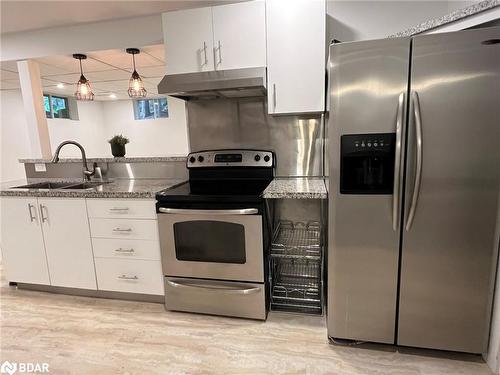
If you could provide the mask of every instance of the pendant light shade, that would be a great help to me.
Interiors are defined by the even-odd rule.
[[[142,80],[136,70],[135,63],[135,55],[140,53],[140,50],[136,48],[126,48],[126,52],[132,55],[133,61],[133,72],[131,77],[129,81],[128,95],[132,98],[144,97],[148,94],[145,88],[144,89],[144,84]]]
[[[92,91],[90,81],[87,80],[83,74],[82,63],[81,61],[87,58],[87,56],[83,54],[73,54],[73,58],[77,59],[79,60],[81,75],[79,80],[77,83],[77,88],[75,94],[75,99],[85,101],[90,101],[94,100],[94,94]]]

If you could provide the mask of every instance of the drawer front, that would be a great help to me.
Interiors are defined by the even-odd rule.
[[[127,239],[137,239],[159,241],[157,221],[153,220],[118,219],[114,219],[90,218],[91,236],[94,238],[104,238]]]
[[[95,257],[112,258],[135,259],[156,260],[160,260],[160,249],[158,241],[146,240],[122,239],[92,238],[92,242],[94,255]]]
[[[129,259],[96,258],[95,262],[98,290],[146,294],[155,295],[164,295],[163,282],[163,278],[160,261]]]
[[[230,316],[266,320],[265,294],[265,284],[232,282],[226,282],[213,280],[195,279],[175,278],[165,277],[165,305],[168,310],[193,312],[209,314]]]
[[[92,218],[113,218],[152,219],[156,219],[156,215],[155,200],[121,199],[87,199],[88,216]]]

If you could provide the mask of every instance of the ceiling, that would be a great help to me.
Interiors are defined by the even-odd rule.
[[[174,10],[209,6],[231,2],[237,2],[242,0],[221,1],[209,0],[165,0],[161,1],[139,0],[131,0],[83,1],[79,0],[53,1],[34,1],[0,0],[0,26],[1,33],[11,33],[53,27],[128,18],[151,15]]]
[[[112,49],[87,53],[87,59],[82,61],[83,68],[85,77],[90,81],[95,95],[95,100],[106,100],[129,99],[127,92],[128,84],[132,71],[132,57],[123,50]],[[73,96],[76,89],[76,83],[80,77],[79,64],[71,55],[59,55],[34,59],[39,65],[41,78],[44,92],[68,96]],[[165,53],[163,44],[141,47],[141,53],[136,56],[136,67],[138,72],[143,80],[149,98],[160,97],[157,93],[157,85],[165,73]],[[0,62],[0,90],[20,89],[20,85],[16,61]],[[60,89],[57,84],[64,84]],[[109,96],[113,93],[117,98]]]

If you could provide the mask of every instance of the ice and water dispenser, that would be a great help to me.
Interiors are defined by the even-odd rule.
[[[393,194],[395,150],[395,133],[373,133],[371,134],[354,134],[341,136],[340,188],[340,194]]]

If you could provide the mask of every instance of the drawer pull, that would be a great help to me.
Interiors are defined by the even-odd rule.
[[[132,229],[131,228],[125,229],[120,228],[118,227],[119,228],[115,228],[114,227],[113,232],[124,233],[128,233],[132,232]]]
[[[114,208],[110,208],[109,211],[114,212],[125,212],[129,211],[129,208],[128,207],[118,208],[120,207],[116,207]]]
[[[182,288],[201,289],[210,290],[216,292],[234,294],[245,294],[243,295],[251,294],[257,292],[261,290],[261,288],[257,287],[245,288],[247,287],[241,288],[230,288],[205,285],[185,283],[178,281],[174,282],[174,281],[167,280],[167,283],[171,286],[175,288]]]
[[[138,276],[135,275],[133,276],[120,275],[119,277],[118,275],[118,279],[125,280],[137,280],[139,279]]]
[[[126,253],[130,254],[135,252],[133,248],[127,249],[120,248],[113,250],[118,253]]]

